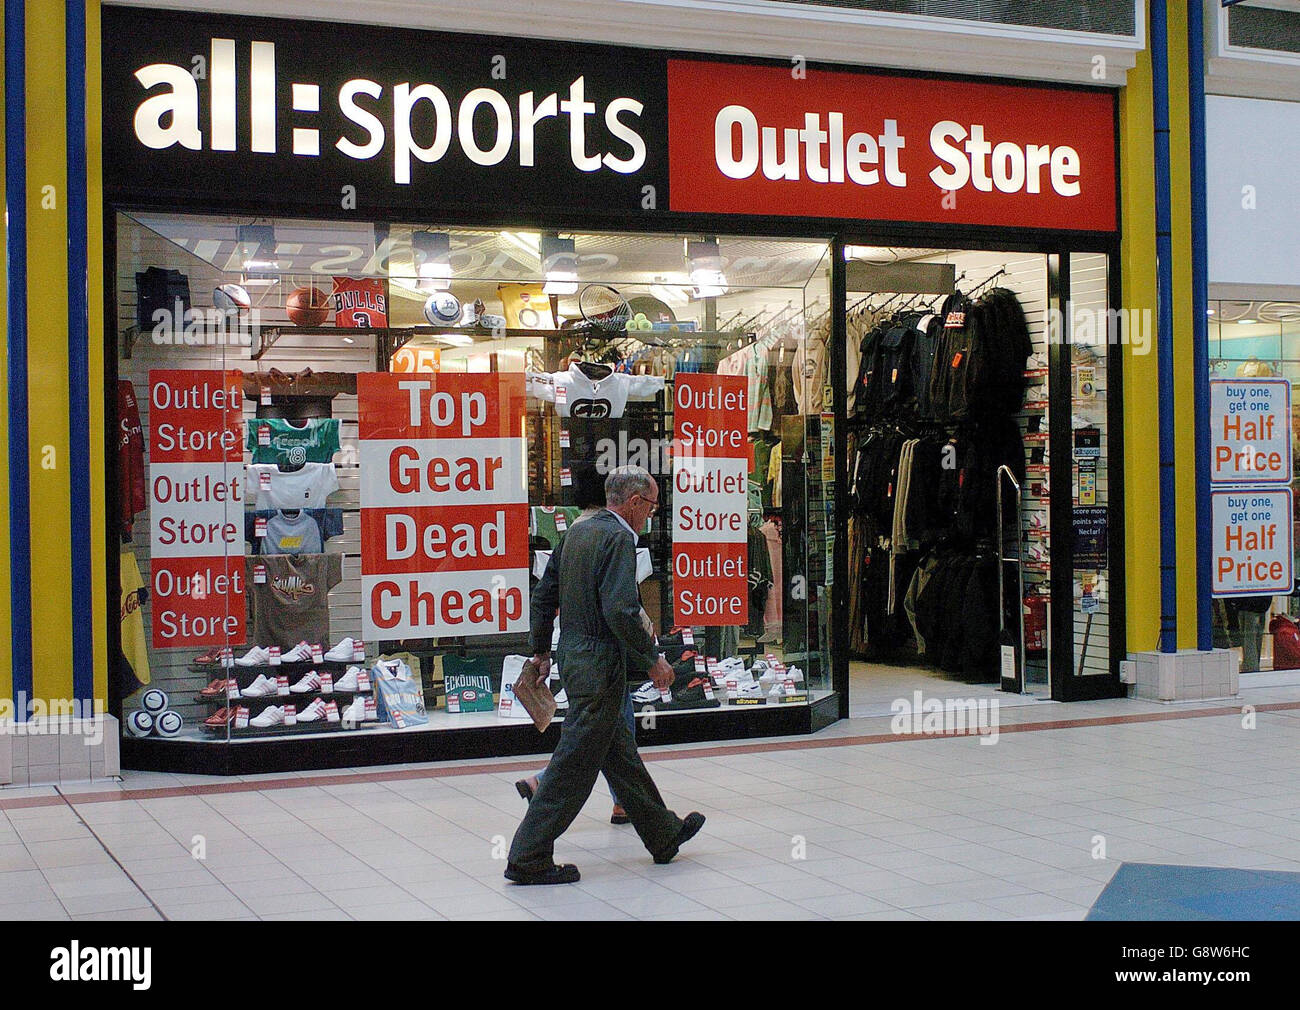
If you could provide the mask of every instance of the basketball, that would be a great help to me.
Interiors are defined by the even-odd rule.
[[[300,287],[291,292],[286,302],[286,309],[289,319],[294,325],[304,327],[319,326],[325,323],[330,313],[329,298],[321,289],[314,287]]]

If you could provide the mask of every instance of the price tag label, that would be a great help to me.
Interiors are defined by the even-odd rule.
[[[269,492],[271,488],[271,477],[269,472],[265,471],[261,471],[259,474],[259,489],[264,492]]]
[[[267,580],[267,569],[265,565],[261,563],[256,563],[253,568],[254,584],[266,584]]]
[[[369,672],[365,670],[360,670],[357,675],[358,691],[363,693],[371,691],[371,682]]]
[[[376,700],[372,697],[365,698],[365,721],[377,721],[378,717],[377,712],[377,705]]]
[[[686,627],[682,629],[682,639],[684,645],[694,645],[694,640],[693,629],[690,627]]]
[[[226,681],[226,694],[228,699],[232,699],[240,697],[240,690],[236,679],[231,678]]]
[[[337,703],[332,700],[326,704],[325,709],[326,720],[330,723],[338,723],[340,719]]]
[[[556,401],[557,407],[563,406],[567,406],[567,386],[563,385],[556,385]]]
[[[277,646],[271,646],[269,649],[270,660],[269,658],[269,665],[276,666],[281,665],[281,647]]]
[[[233,649],[230,647],[223,647],[220,651],[221,665],[225,668],[233,668],[234,664]]]
[[[704,674],[707,672],[706,661],[704,657],[696,656],[694,661],[695,671],[698,674]]]
[[[670,704],[672,700],[671,692],[667,689],[661,689],[660,693],[661,701],[666,704]]]
[[[334,691],[334,682],[332,674],[328,672],[323,672],[318,675],[321,683],[320,689],[320,693],[325,694],[332,694]]]
[[[288,677],[284,675],[280,675],[276,679],[278,695],[288,695],[290,692],[290,687]]]
[[[284,726],[293,726],[297,724],[297,718],[296,705],[289,704],[283,707],[284,717]]]
[[[555,514],[555,524],[557,531],[562,533],[567,531],[567,520],[563,512],[557,511]]]
[[[363,662],[365,658],[365,647],[363,641],[354,638],[353,643],[353,662]]]
[[[707,680],[703,686],[703,691],[706,699],[711,701],[716,699],[715,698],[712,686]]]
[[[258,436],[257,440],[259,446],[268,447],[271,445],[271,429],[269,425],[263,424],[258,427]]]
[[[562,428],[559,435],[559,443],[561,448],[570,448],[570,436],[568,431]]]
[[[249,721],[249,709],[243,705],[236,708],[235,729],[247,729]]]
[[[560,472],[561,486],[572,486],[572,478],[570,468],[562,468]]]
[[[268,523],[266,518],[260,516],[255,519],[255,537],[260,538],[264,538],[267,534],[267,527]]]
[[[312,662],[318,665],[323,662],[323,651],[321,645],[318,643],[311,646],[311,652]]]
[[[271,405],[272,401],[270,385],[262,385],[260,389],[260,405]]]

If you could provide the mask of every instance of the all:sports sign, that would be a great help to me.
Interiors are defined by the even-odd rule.
[[[1115,95],[1100,89],[1021,85],[825,69],[681,59],[642,49],[447,34],[403,29],[109,7],[103,11],[105,185],[111,199],[123,202],[197,202],[211,208],[293,208],[336,216],[346,187],[356,214],[426,213],[431,202],[452,211],[501,213],[503,208],[653,219],[667,212],[918,222],[1106,232],[1116,228]]]

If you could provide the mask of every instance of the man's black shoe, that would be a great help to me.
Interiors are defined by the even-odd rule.
[[[704,815],[698,812],[691,812],[684,820],[683,825],[670,848],[652,856],[655,864],[667,864],[677,855],[680,847],[696,835],[702,827],[706,819]]]
[[[575,864],[559,864],[553,865],[548,869],[538,872],[527,872],[518,868],[513,864],[508,864],[504,875],[506,879],[521,885],[545,885],[575,883],[580,880],[580,873]]]

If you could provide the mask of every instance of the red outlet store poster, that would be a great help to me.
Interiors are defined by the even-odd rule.
[[[528,544],[527,451],[523,431],[525,388],[522,373],[433,373],[417,376],[369,372],[358,377],[360,450],[363,625],[366,640],[486,635],[523,631],[528,628]]]
[[[673,495],[673,589],[676,624],[702,626],[744,625],[748,618],[748,549],[747,545],[749,445],[747,437],[747,379],[742,376],[678,373],[674,390]]]
[[[243,510],[243,393],[241,372],[209,370],[151,370],[149,378],[149,504],[151,523],[151,581],[152,639],[155,648],[243,644],[246,636]]]

